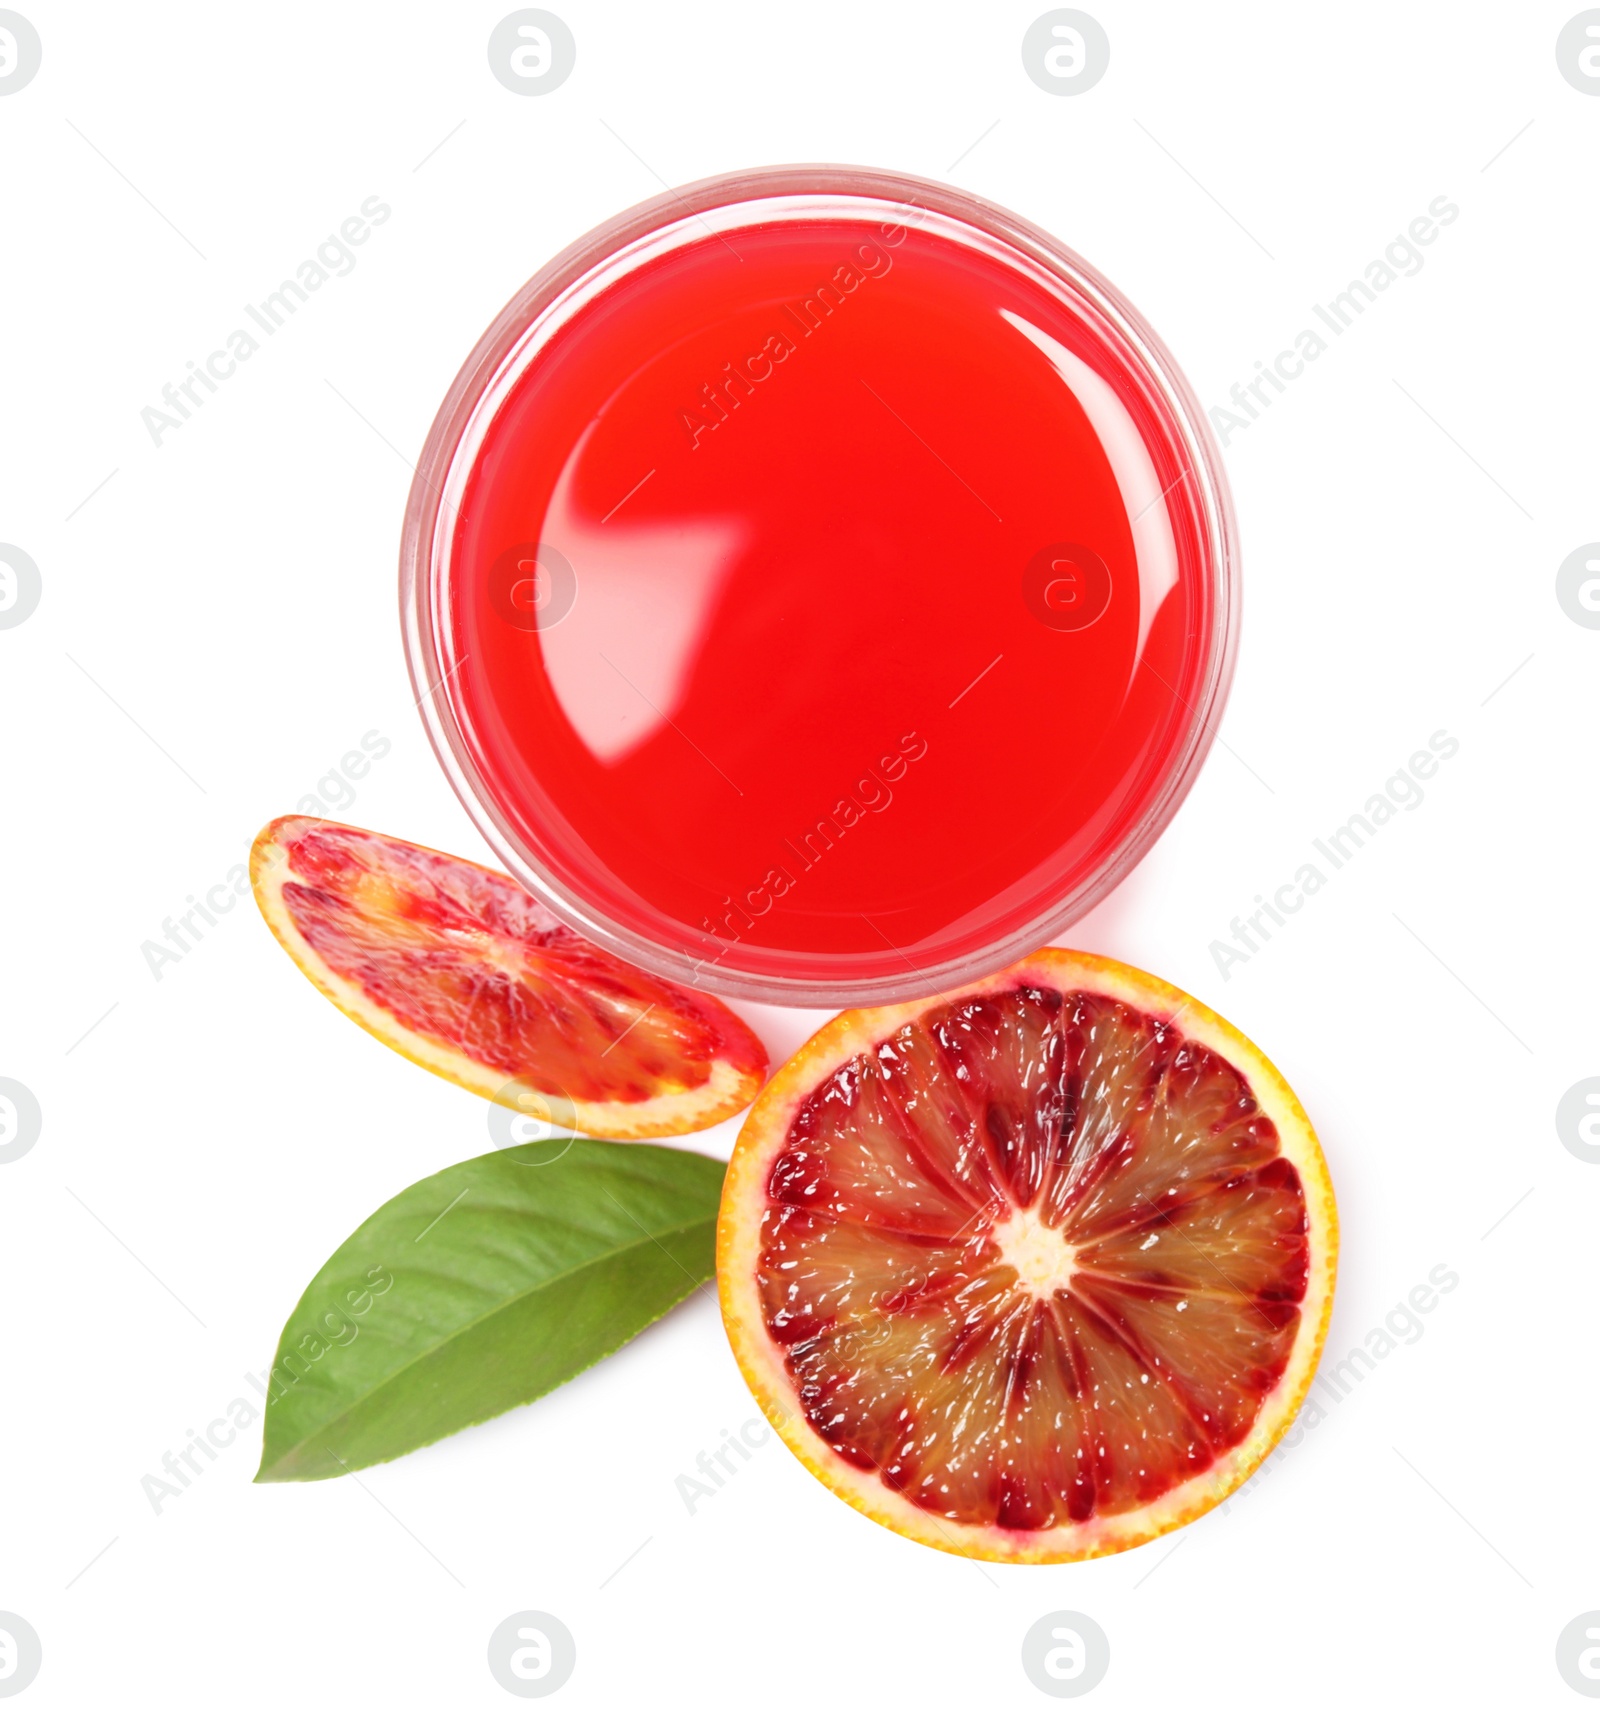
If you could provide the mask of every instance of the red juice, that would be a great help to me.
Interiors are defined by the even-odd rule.
[[[824,1002],[906,993],[1003,964],[1085,909],[1137,858],[1175,807],[1215,721],[1228,660],[1225,502],[1181,386],[1092,294],[1037,252],[953,216],[946,207],[843,197],[780,198],[694,216],[666,204],[647,241],[581,278],[505,356],[456,446],[434,525],[433,651],[421,681],[493,841],[574,923],[660,970],[741,994]]]

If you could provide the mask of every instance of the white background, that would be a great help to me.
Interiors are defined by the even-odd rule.
[[[1036,89],[1018,54],[1031,5],[556,4],[579,44],[566,86],[520,99],[490,77],[484,44],[506,7],[24,5],[45,46],[38,79],[0,102],[0,532],[41,566],[43,602],[0,641],[5,804],[0,1068],[41,1100],[44,1137],[0,1174],[1,1604],[39,1629],[45,1658],[29,1702],[498,1704],[485,1641],[512,1611],[548,1609],[577,1635],[567,1703],[1033,1703],[1021,1636],[1043,1613],[1082,1610],[1106,1629],[1113,1659],[1094,1702],[1577,1702],[1554,1668],[1556,1634],[1599,1601],[1594,1249],[1600,1174],[1560,1146],[1558,1096],[1599,1067],[1593,864],[1597,633],[1564,616],[1553,591],[1559,561],[1599,533],[1593,325],[1599,106],[1556,73],[1563,5],[1091,5],[1113,44],[1105,81],[1072,99]],[[373,728],[394,743],[342,817],[473,856],[484,851],[428,751],[401,660],[395,554],[412,459],[457,365],[504,300],[560,246],[667,184],[752,164],[862,162],[948,179],[1038,221],[1099,266],[1152,319],[1209,405],[1274,355],[1440,194],[1461,217],[1225,454],[1245,542],[1245,635],[1222,742],[1155,853],[1069,941],[1145,965],[1221,1008],[1275,1057],[1319,1125],[1339,1190],[1345,1242],[1329,1357],[1340,1358],[1438,1264],[1461,1278],[1424,1325],[1238,1497],[1186,1532],[1102,1563],[982,1569],[910,1544],[850,1513],[772,1442],[690,1517],[673,1480],[754,1412],[706,1297],[545,1401],[352,1481],[253,1488],[254,1431],[156,1516],[139,1481],[240,1394],[323,1258],[380,1202],[422,1175],[488,1149],[484,1106],[368,1040],[314,994],[243,903],[158,983],[139,950]],[[154,448],[139,416],[372,194],[394,217],[184,428]],[[1209,947],[1441,728],[1461,752],[1265,949],[1222,979]],[[821,1017],[753,1013],[777,1056]]]

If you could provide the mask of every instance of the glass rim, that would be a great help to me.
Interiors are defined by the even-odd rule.
[[[407,497],[400,552],[400,617],[408,671],[429,742],[460,802],[510,874],[575,932],[635,965],[680,984],[748,1001],[823,1009],[896,1002],[950,990],[997,972],[1061,934],[1106,898],[1149,851],[1187,796],[1216,735],[1233,675],[1240,622],[1236,526],[1221,454],[1201,404],[1171,354],[1139,312],[1093,267],[1046,231],[989,201],[934,181],[883,170],[837,165],[796,165],[719,174],[642,202],[594,228],[539,269],[502,309],[462,364],[432,423]],[[583,286],[632,250],[693,224],[712,230],[750,224],[748,210],[788,202],[792,214],[818,199],[924,210],[997,242],[1070,289],[1075,307],[1163,406],[1164,424],[1187,466],[1210,601],[1210,631],[1188,723],[1138,819],[1094,869],[1030,920],[982,946],[934,963],[868,976],[791,976],[749,971],[689,953],[613,921],[548,868],[524,842],[477,767],[447,684],[455,669],[441,635],[441,573],[448,575],[452,500],[470,470],[483,433],[519,377],[518,355],[583,307]]]

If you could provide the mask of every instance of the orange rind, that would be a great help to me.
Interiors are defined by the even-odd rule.
[[[415,1064],[523,1115],[600,1138],[633,1139],[678,1135],[708,1128],[748,1106],[763,1081],[767,1052],[749,1028],[720,1001],[643,973],[579,937],[509,877],[472,862],[381,834],[314,818],[288,815],[270,822],[256,838],[249,863],[253,891],[268,926],[306,977],[348,1017]]]
[[[1331,1313],[1338,1237],[1334,1195],[1320,1144],[1297,1097],[1263,1053],[1222,1017],[1163,981],[1102,957],[1050,949],[960,991],[881,1009],[847,1011],[822,1028],[769,1082],[744,1121],[725,1182],[718,1231],[718,1279],[724,1319],[737,1362],[767,1418],[808,1470],[865,1516],[923,1544],[981,1560],[1040,1564],[1087,1559],[1142,1544],[1206,1513],[1242,1484],[1288,1429],[1311,1384]]]

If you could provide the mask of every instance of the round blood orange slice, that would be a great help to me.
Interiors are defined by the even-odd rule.
[[[509,877],[466,860],[369,831],[308,817],[285,816],[265,826],[253,845],[250,869],[255,898],[270,928],[306,976],[350,1018],[412,1061],[465,1088],[547,1121],[604,1138],[639,1138],[696,1132],[744,1109],[761,1085],[768,1058],[752,1031],[721,1002],[638,971],[577,936]]]
[[[1229,1023],[1153,976],[1097,957],[1046,949],[999,975],[943,997],[838,1015],[776,1074],[747,1116],[724,1182],[717,1262],[724,1318],[740,1368],[773,1425],[812,1473],[870,1518],[928,1545],[983,1559],[1033,1563],[1080,1559],[1128,1548],[1200,1516],[1242,1483],[1287,1428],[1311,1381],[1331,1310],[1338,1223],[1324,1158],[1301,1104],[1268,1060]]]

